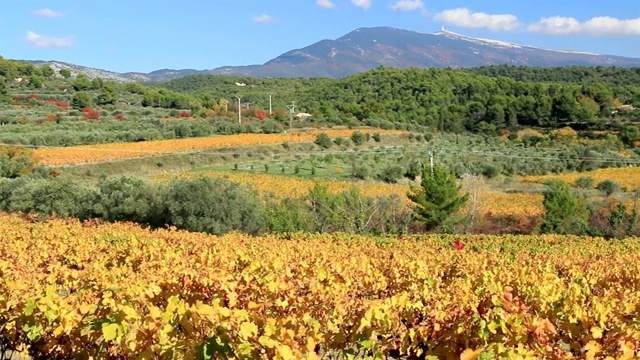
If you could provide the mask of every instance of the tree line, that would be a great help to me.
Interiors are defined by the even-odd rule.
[[[568,125],[602,129],[613,119],[634,120],[640,116],[640,87],[637,82],[640,70],[635,68],[579,67],[540,68],[505,66],[492,66],[472,69],[398,69],[382,67],[338,80],[321,78],[303,79],[262,79],[208,75],[193,75],[148,87],[137,83],[120,84],[100,79],[89,80],[83,73],[69,80],[74,94],[72,105],[78,109],[93,105],[113,104],[122,94],[133,94],[142,96],[139,104],[146,107],[191,110],[193,114],[206,115],[205,109],[237,109],[235,95],[244,95],[240,105],[268,109],[270,93],[273,107],[280,108],[295,100],[299,110],[312,113],[317,119],[340,124],[355,120],[377,119],[400,123],[414,123],[449,132],[498,130],[523,126],[555,128]],[[56,75],[49,66],[36,67],[30,64],[0,59],[0,77],[4,78],[2,87],[15,76],[27,76],[29,85],[34,77],[51,78]],[[240,81],[247,86],[238,87]]]

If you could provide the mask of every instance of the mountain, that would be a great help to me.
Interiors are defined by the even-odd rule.
[[[361,28],[335,40],[323,40],[304,48],[287,52],[261,66],[245,67],[225,67],[212,70],[212,74],[228,74],[261,77],[325,77],[340,78],[381,66],[400,68],[426,68],[430,67],[445,68],[462,68],[501,64],[547,67],[571,65],[602,66],[618,66],[623,67],[640,66],[640,59],[575,51],[553,50],[521,45],[495,40],[469,37],[444,30],[429,34],[387,27],[375,27],[373,28]]]
[[[262,78],[269,77],[318,77],[341,78],[382,66],[398,68],[419,68],[438,67],[464,68],[498,64],[549,67],[573,65],[600,66],[640,67],[640,59],[575,51],[554,50],[516,44],[495,40],[470,37],[444,30],[433,33],[424,33],[388,27],[359,28],[335,40],[323,40],[304,48],[289,51],[261,65],[239,66],[227,66],[209,70],[184,69],[180,70],[165,69],[147,73],[128,73],[122,74],[59,62],[30,61],[39,65],[46,63],[55,69],[68,68],[75,74],[82,72],[87,73],[90,78],[101,77],[121,82],[137,81],[141,82],[156,81],[165,81],[189,75],[201,74],[238,75]]]
[[[91,79],[99,77],[105,80],[107,80],[126,83],[136,81],[141,82],[152,81],[146,74],[138,73],[123,74],[115,72],[99,69],[78,65],[57,61],[28,60],[24,60],[24,62],[28,62],[37,66],[48,65],[57,73],[62,69],[69,69],[73,77],[77,76],[80,73],[84,73]]]

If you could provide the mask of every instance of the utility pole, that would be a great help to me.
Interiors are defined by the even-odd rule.
[[[289,108],[290,117],[290,121],[289,125],[290,131],[292,128],[293,116],[295,108],[295,104],[293,101],[291,104],[287,105],[288,110]]]
[[[238,119],[240,125],[241,123],[241,98],[244,96],[240,95],[238,96],[236,96],[238,100]]]
[[[273,114],[272,109],[272,95],[274,94],[270,93],[268,94],[269,96],[269,115],[272,115]]]
[[[428,151],[430,162],[430,166],[431,174],[432,178],[434,174],[434,158],[435,152],[439,150],[438,148],[429,148]]]

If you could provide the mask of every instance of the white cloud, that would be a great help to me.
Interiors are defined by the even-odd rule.
[[[615,18],[606,16],[593,18],[582,23],[573,17],[567,17],[555,16],[541,19],[539,22],[528,25],[528,30],[534,32],[540,32],[555,35],[582,35],[599,36],[603,35],[624,36],[640,36],[640,18],[622,20]]]
[[[351,0],[351,3],[356,6],[366,10],[367,9],[371,6],[371,0]]]
[[[472,12],[465,8],[458,8],[456,9],[446,10],[436,14],[434,20],[443,23],[466,28],[485,28],[491,31],[510,31],[515,30],[521,26],[521,24],[516,16],[511,14],[488,14],[481,12]]]
[[[268,15],[264,14],[263,15],[257,16],[253,18],[253,22],[267,24],[276,22],[276,20],[272,17]]]
[[[42,48],[46,48],[59,49],[68,48],[74,45],[74,40],[70,38],[63,38],[47,36],[40,35],[32,31],[27,31],[27,35],[24,39],[28,43],[36,47]]]
[[[48,8],[45,8],[34,11],[34,15],[45,17],[54,18],[63,16],[63,14],[61,13]]]
[[[422,0],[400,0],[395,3],[395,4],[391,6],[391,9],[398,11],[411,11],[415,10],[422,9],[424,8],[424,4]]]
[[[317,0],[316,5],[321,8],[328,9],[333,8],[335,5],[329,0]]]

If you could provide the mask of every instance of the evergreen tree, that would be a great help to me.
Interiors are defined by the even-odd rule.
[[[6,82],[4,78],[5,77],[0,76],[0,96],[3,96],[7,94],[7,87]]]
[[[572,193],[571,188],[568,184],[562,181],[553,181],[548,184],[548,188],[544,193],[543,205],[544,211],[543,222],[541,226],[541,231],[545,233],[570,234],[576,234],[583,233],[587,225],[587,211],[586,204],[580,202],[578,198]]]
[[[411,186],[411,190],[407,195],[410,200],[414,203],[413,209],[415,213],[425,225],[429,231],[442,223],[452,214],[462,208],[469,198],[468,194],[460,195],[460,191],[461,187],[458,183],[454,173],[440,166],[434,166],[433,174],[429,168],[423,169],[420,187]]]
[[[74,80],[73,86],[76,91],[81,91],[90,90],[92,86],[91,80],[90,80],[86,74],[82,73],[81,73],[76,76],[75,82]]]
[[[61,69],[60,68],[59,73],[63,78],[67,79],[71,77],[72,75],[71,71],[68,69]]]
[[[93,102],[90,94],[84,91],[80,91],[73,95],[72,102],[71,104],[73,108],[78,109],[82,109],[87,107],[91,107]]]

